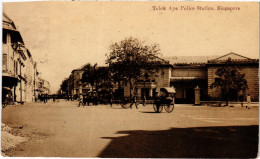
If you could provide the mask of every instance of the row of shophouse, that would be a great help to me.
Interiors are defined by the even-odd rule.
[[[138,81],[133,92],[137,92],[138,98],[141,99],[145,96],[147,98],[151,98],[155,96],[156,92],[158,92],[161,87],[174,87],[176,91],[176,95],[175,97],[176,103],[194,103],[195,97],[195,88],[199,89],[201,101],[218,100],[225,100],[225,95],[221,88],[210,88],[210,85],[214,82],[217,77],[215,74],[216,70],[221,67],[230,65],[238,67],[240,72],[244,74],[248,84],[248,89],[244,90],[231,90],[231,96],[228,98],[232,101],[244,101],[246,97],[246,94],[250,94],[252,101],[259,101],[259,59],[253,59],[234,53],[228,53],[221,56],[176,56],[164,58],[167,62],[161,65],[159,70],[155,74],[144,80]],[[84,95],[92,88],[88,85],[82,85],[80,80],[84,71],[84,66],[79,68],[72,71],[70,77],[69,76],[68,89],[69,95],[73,96],[77,96],[82,93]],[[120,92],[125,96],[130,96],[129,86],[127,82],[120,91],[116,84],[113,92]],[[231,64],[226,64],[228,60]]]
[[[49,93],[50,86],[49,82],[41,78],[39,73],[37,69],[37,63],[33,59],[32,55],[28,48],[25,45],[22,37],[20,33],[17,29],[13,21],[4,13],[3,14],[2,37],[2,100],[5,100],[8,96],[13,102],[18,103],[31,102],[35,101],[40,94],[44,94]]]

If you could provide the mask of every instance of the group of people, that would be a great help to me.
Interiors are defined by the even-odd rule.
[[[90,102],[91,104],[92,102],[94,106],[97,106],[98,104],[98,97],[96,92],[92,92],[85,95],[80,94],[79,98],[78,99],[79,103],[78,106],[79,108],[82,104],[83,108],[87,103],[89,107]],[[134,104],[137,110],[138,108],[137,97],[137,93],[135,93],[131,100],[130,105],[130,107],[131,109]],[[113,93],[111,92],[110,92],[107,97],[109,105],[111,106],[109,107],[112,107],[114,99]],[[142,104],[145,105],[145,102]]]
[[[45,103],[49,102],[47,101],[51,99],[52,99],[54,103],[56,99],[56,96],[54,95],[48,95],[47,93],[45,94],[38,95],[38,98],[39,100],[44,102]],[[37,98],[35,98],[35,101],[37,101]]]
[[[88,95],[83,96],[81,93],[78,99],[79,100],[79,104],[78,106],[79,108],[81,104],[83,107],[87,104],[88,104],[88,107],[90,103],[93,103],[94,106],[97,106],[98,104],[98,97],[96,92],[90,92],[88,93],[86,94]]]

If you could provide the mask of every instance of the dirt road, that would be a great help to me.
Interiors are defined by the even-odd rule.
[[[59,102],[37,103],[13,106],[9,106],[2,110],[2,122],[13,128],[12,134],[30,138],[26,142],[19,145],[17,147],[6,152],[7,156],[54,157],[256,157],[258,140],[258,108],[247,109],[238,107],[217,107],[176,105],[175,110],[171,113],[154,113],[152,106],[139,106],[139,109],[123,109],[118,105],[114,105],[112,108],[107,105],[103,105],[86,107],[78,107],[76,102],[61,100]]]

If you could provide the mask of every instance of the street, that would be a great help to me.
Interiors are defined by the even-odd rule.
[[[5,152],[8,156],[25,157],[154,157],[172,157],[176,158],[183,157],[246,157],[255,158],[258,150],[258,107],[253,107],[249,109],[238,107],[214,107],[204,106],[180,105],[176,104],[174,111],[171,113],[166,113],[164,109],[162,113],[154,113],[152,105],[143,106],[139,104],[139,109],[123,109],[119,104],[112,107],[105,105],[78,107],[76,101],[59,100],[55,102],[50,101],[45,104],[40,102],[21,105],[8,106],[2,110],[2,122],[13,128],[13,134],[19,136],[28,137],[27,141]]]

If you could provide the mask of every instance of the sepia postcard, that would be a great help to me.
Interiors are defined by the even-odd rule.
[[[120,158],[258,158],[259,128],[259,2],[202,2],[180,1],[32,1],[26,2],[4,2],[2,17],[2,59],[1,100],[2,107],[1,118],[1,151],[3,157],[21,157]]]

